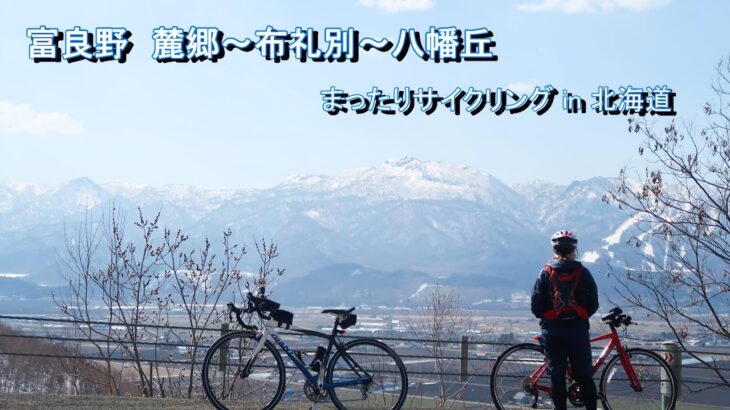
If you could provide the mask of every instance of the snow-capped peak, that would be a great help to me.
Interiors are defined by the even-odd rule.
[[[315,175],[299,174],[295,174],[288,177],[277,186],[277,188],[302,187],[307,187],[314,186],[328,178],[327,176]]]
[[[276,188],[289,189],[297,189],[325,193],[335,196],[350,196],[359,197],[372,201],[406,199],[447,200],[448,199],[484,200],[504,196],[514,196],[515,194],[511,189],[489,174],[465,165],[457,165],[436,161],[424,161],[409,157],[391,160],[373,167],[347,170],[338,176],[330,177],[325,176],[295,175],[286,179]]]
[[[86,177],[82,177],[70,181],[63,185],[53,190],[49,191],[47,199],[53,203],[59,204],[65,208],[74,208],[80,206],[89,209],[99,205],[107,199],[109,195],[105,190]]]

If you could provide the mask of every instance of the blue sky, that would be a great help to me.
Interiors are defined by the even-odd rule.
[[[0,18],[0,180],[55,184],[84,175],[98,182],[181,183],[213,188],[271,186],[294,173],[335,174],[349,168],[376,165],[388,159],[406,156],[471,165],[484,170],[509,183],[538,179],[561,183],[598,175],[614,176],[623,165],[642,167],[637,157],[638,137],[626,132],[626,117],[606,117],[593,113],[571,116],[559,110],[559,102],[542,118],[527,111],[517,115],[450,115],[442,107],[429,117],[417,111],[408,116],[328,115],[321,110],[320,91],[334,85],[352,92],[365,92],[375,85],[381,88],[431,86],[443,92],[459,87],[495,88],[518,84],[549,84],[587,97],[598,86],[646,85],[667,84],[677,92],[676,108],[682,121],[702,121],[701,105],[712,97],[711,84],[715,64],[730,51],[725,28],[730,2],[661,0],[526,0],[522,1],[344,0],[311,2],[174,1],[118,2],[63,1],[5,3]],[[253,53],[230,52],[217,63],[159,64],[152,60],[152,29],[161,26],[216,26],[230,36],[253,36],[254,31],[273,24],[276,28],[354,26],[364,37],[396,36],[401,27],[426,31],[429,26],[487,27],[493,31],[499,61],[435,64],[408,57],[402,62],[378,53],[361,53],[359,63],[300,63],[291,59],[276,65]],[[34,63],[28,59],[27,28],[42,25],[62,28],[118,26],[129,28],[135,45],[126,63]],[[37,121],[54,112],[57,125],[44,127]]]

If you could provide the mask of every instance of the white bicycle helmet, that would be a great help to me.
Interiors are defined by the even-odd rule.
[[[551,239],[551,243],[554,251],[562,254],[566,254],[576,250],[578,240],[574,233],[566,230],[561,230],[552,235]]]

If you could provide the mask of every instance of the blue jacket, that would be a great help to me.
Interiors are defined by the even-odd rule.
[[[549,273],[543,267],[535,283],[531,299],[531,308],[532,312],[537,318],[541,319],[540,324],[543,329],[549,329],[567,327],[589,328],[588,320],[578,318],[569,320],[544,320],[543,315],[554,307],[552,299],[553,292],[553,288],[550,281]],[[597,311],[599,306],[597,286],[591,274],[584,266],[575,292],[576,303],[586,309],[589,318]],[[548,265],[552,267],[558,274],[568,274],[573,271],[578,267],[583,265],[577,261],[552,260]]]

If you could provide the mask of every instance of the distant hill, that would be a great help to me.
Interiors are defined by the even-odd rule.
[[[402,293],[384,289],[380,293],[398,298],[439,276],[468,293],[477,288],[505,289],[524,289],[550,255],[548,238],[557,228],[575,230],[580,237],[580,251],[593,269],[603,274],[609,261],[639,261],[634,250],[623,243],[645,228],[631,222],[631,215],[603,203],[601,197],[617,183],[614,179],[598,177],[564,186],[535,181],[510,187],[486,172],[467,166],[405,158],[367,168],[350,170],[336,176],[296,175],[269,189],[211,190],[182,185],[157,187],[134,184],[98,184],[84,177],[56,187],[12,183],[0,184],[0,273],[28,273],[27,281],[50,285],[60,284],[58,255],[63,253],[64,224],[70,232],[88,215],[97,219],[113,203],[127,214],[127,224],[136,218],[138,205],[149,216],[161,210],[163,225],[189,233],[193,243],[208,235],[215,243],[224,229],[231,227],[237,240],[251,245],[252,238],[265,236],[278,242],[281,255],[280,263],[288,268],[287,281],[305,284],[320,276],[328,285],[343,290],[367,280],[370,287],[394,288],[393,281],[404,285]],[[256,258],[250,255],[244,259],[245,269],[255,269]],[[347,275],[353,279],[351,283],[339,283]],[[336,290],[326,290],[335,299]]]
[[[10,301],[17,300],[33,299],[46,298],[50,299],[52,291],[59,289],[58,287],[51,287],[41,286],[33,282],[19,278],[4,277],[0,276],[0,300]]]

